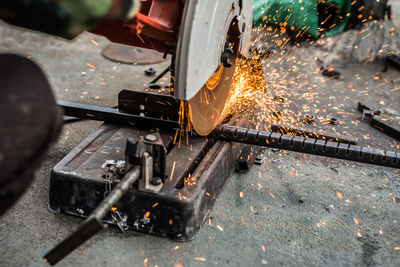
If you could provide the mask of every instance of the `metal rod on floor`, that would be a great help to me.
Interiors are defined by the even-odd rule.
[[[163,76],[171,70],[171,66],[169,66],[156,77],[150,82],[150,84],[154,84],[158,82]]]

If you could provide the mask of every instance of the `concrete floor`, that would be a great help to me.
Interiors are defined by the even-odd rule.
[[[194,241],[183,243],[177,243],[166,238],[161,238],[131,231],[124,233],[112,226],[89,241],[61,262],[58,266],[181,266],[238,266],[281,265],[354,266],[373,265],[400,266],[400,251],[394,249],[400,246],[400,170],[365,165],[289,152],[267,150],[264,164],[253,168],[246,174],[233,174],[210,214],[210,223],[206,222]],[[0,24],[0,52],[13,52],[31,57],[43,67],[49,78],[58,99],[98,105],[115,106],[117,93],[122,89],[141,89],[148,80],[142,75],[146,66],[122,65],[105,60],[100,54],[101,49],[109,43],[102,38],[88,34],[83,35],[73,43],[34,33],[23,31]],[[96,122],[80,122],[65,126],[60,139],[37,174],[35,180],[21,200],[0,219],[0,266],[43,266],[42,256],[61,239],[78,227],[82,220],[71,216],[50,213],[47,206],[50,169],[100,124]],[[314,105],[326,107],[330,113],[341,115],[335,108],[341,104],[340,109],[352,114],[358,100],[380,103],[381,107],[399,110],[400,91],[391,91],[400,86],[399,72],[391,69],[382,74],[380,64],[363,65],[359,64],[342,67],[343,81],[327,80],[314,71],[318,67],[312,60],[313,51],[309,47],[292,53],[300,66],[299,62],[308,62],[302,73],[307,74],[313,84],[318,85],[312,90],[320,95]],[[362,144],[383,147],[396,147],[397,143],[363,123],[356,129],[351,129],[350,116],[345,121],[349,135],[356,135]],[[288,59],[287,66],[276,65],[272,62],[265,64],[266,78],[270,90],[275,90],[273,76],[269,74],[275,69],[294,75],[289,69],[294,63]],[[301,96],[301,89],[289,84],[286,89],[296,91]],[[153,65],[158,71],[165,68],[167,63]],[[328,105],[333,94],[336,98],[336,105]],[[382,76],[382,81],[373,80],[378,71]],[[300,99],[293,99],[294,107],[299,106]],[[354,91],[348,89],[350,82]]]

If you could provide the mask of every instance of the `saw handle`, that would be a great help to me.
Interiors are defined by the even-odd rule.
[[[141,166],[136,165],[131,169],[111,192],[107,196],[80,227],[73,233],[65,239],[44,256],[44,261],[52,265],[54,265],[65,257],[74,250],[100,231],[106,227],[102,222],[102,219],[109,213],[111,209],[131,187],[139,178],[141,174]]]

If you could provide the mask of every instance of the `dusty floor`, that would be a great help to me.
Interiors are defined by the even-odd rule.
[[[400,251],[394,248],[400,247],[400,171],[387,168],[352,163],[289,152],[267,150],[265,154],[266,162],[261,166],[255,166],[246,174],[233,174],[210,214],[211,224],[206,223],[192,242],[177,243],[170,240],[131,231],[123,234],[113,226],[92,239],[58,265],[60,266],[155,266],[173,266],[178,263],[187,266],[212,266],[303,265],[333,266],[368,265],[400,266]],[[0,25],[0,52],[13,52],[31,57],[43,67],[49,78],[58,99],[90,104],[111,106],[115,105],[117,93],[122,89],[140,89],[149,80],[143,77],[144,66],[122,65],[105,60],[100,54],[101,49],[108,44],[107,40],[86,33],[73,43]],[[50,169],[100,124],[96,122],[80,122],[65,127],[57,145],[53,149],[24,197],[0,221],[0,266],[40,266],[44,265],[41,257],[55,244],[78,226],[83,220],[73,217],[51,213],[47,206]],[[288,60],[281,64],[272,60],[265,63],[266,80],[270,90],[275,90],[274,84],[281,82],[271,73],[274,69],[287,73],[289,77],[299,77],[289,67],[298,63],[308,82],[318,85],[312,91],[319,94],[311,109],[326,109],[325,114],[334,114],[344,120],[348,135],[357,135],[361,144],[382,147],[396,147],[397,143],[363,123],[356,126],[349,122],[360,117],[354,109],[359,99],[399,112],[400,90],[392,90],[400,87],[400,73],[392,68],[383,73],[381,64],[343,66],[343,78],[339,81],[326,79],[314,70],[319,66],[312,60],[312,48],[293,52],[297,63]],[[287,90],[294,92],[286,97],[301,96],[303,87],[298,87],[294,82],[287,85]],[[291,102],[294,108],[302,105],[296,97]],[[166,67],[167,63],[153,65],[159,71]],[[374,80],[376,73],[380,73],[382,79]],[[338,112],[338,107],[346,112],[346,116]]]

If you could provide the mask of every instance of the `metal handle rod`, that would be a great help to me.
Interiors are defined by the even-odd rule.
[[[298,152],[341,159],[389,167],[396,168],[400,168],[400,152],[395,152],[387,150],[375,149],[337,142],[333,142],[325,140],[290,135],[272,132],[261,131],[253,129],[240,128],[229,126],[223,126],[216,129],[214,133],[218,139],[227,141],[236,142],[266,147],[275,148]]]
[[[88,219],[90,219],[90,217],[94,217],[99,220],[103,219],[111,209],[118,201],[131,187],[139,178],[141,173],[141,166],[134,166],[117,185],[107,196],[100,204],[92,213]]]
[[[53,266],[55,264],[100,231],[105,227],[102,220],[123,195],[124,195],[139,178],[141,174],[141,166],[134,166],[124,177],[120,182],[107,196],[78,229],[55,247],[44,256],[44,260]]]

